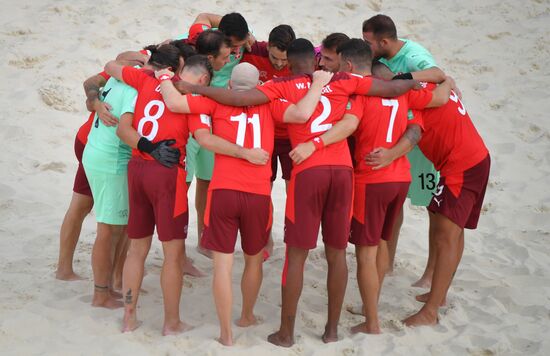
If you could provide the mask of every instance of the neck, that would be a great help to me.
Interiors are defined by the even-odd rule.
[[[305,66],[293,66],[291,72],[292,70],[292,74],[296,75],[305,74],[312,74],[313,72],[313,70],[312,69]]]
[[[398,53],[405,43],[402,41],[398,39],[394,40],[396,41],[391,41],[391,44],[387,54],[385,57],[386,59],[390,59],[392,58]]]
[[[372,74],[372,73],[370,69],[355,69],[351,72],[354,74],[358,74],[364,76],[371,76]]]

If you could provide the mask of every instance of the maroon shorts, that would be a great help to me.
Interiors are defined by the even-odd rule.
[[[82,162],[82,157],[85,146],[85,144],[80,141],[77,136],[75,139],[74,148],[75,155],[79,163],[75,177],[73,187],[74,192],[92,197],[92,193],[85,172]]]
[[[348,241],[353,197],[353,172],[351,167],[341,166],[319,166],[307,169],[291,177],[287,197],[285,216],[285,234],[284,241],[290,246],[305,249],[312,249],[316,247],[320,224],[322,227],[323,243],[337,249],[345,249]]]
[[[441,177],[435,193],[428,207],[428,211],[441,214],[445,216],[462,228],[475,229],[477,226],[488,182],[490,167],[490,157],[489,155],[474,167],[458,174]]]
[[[128,225],[128,237],[132,239],[144,238],[152,235],[156,225],[159,241],[169,241],[175,239],[183,239],[187,238],[188,220],[187,197],[187,186],[185,182],[185,171],[180,167],[167,168],[152,160],[147,160],[137,157],[132,157],[128,164],[129,216]]]
[[[351,227],[350,242],[359,246],[377,246],[381,239],[388,241],[391,239],[394,223],[397,216],[405,201],[409,187],[410,182],[390,182],[388,183],[364,184],[355,184],[355,190],[353,216]]]
[[[202,247],[211,250],[223,253],[234,253],[238,230],[241,236],[241,247],[246,255],[256,255],[266,246],[271,228],[272,216],[271,200],[270,196],[225,189],[217,189],[208,192],[207,204],[205,212],[205,227],[201,240]]]
[[[289,154],[292,149],[291,145],[290,140],[286,139],[278,139],[276,138],[274,142],[274,148],[271,159],[272,172],[271,181],[275,181],[277,174],[277,157],[281,165],[282,177],[285,180],[290,180],[291,176],[292,166],[292,161]]]

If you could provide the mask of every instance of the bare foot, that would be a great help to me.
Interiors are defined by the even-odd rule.
[[[83,280],[84,278],[72,271],[67,272],[63,272],[58,270],[55,275],[56,279],[66,281],[72,281]]]
[[[290,336],[286,336],[282,335],[280,331],[278,331],[268,336],[267,340],[271,343],[278,346],[283,347],[291,347],[294,343],[294,338]]]
[[[204,277],[207,275],[201,271],[194,266],[192,260],[188,258],[186,258],[182,266],[183,274],[186,275],[199,278]]]
[[[375,325],[371,325],[370,326],[368,322],[364,322],[357,325],[353,326],[350,330],[352,334],[362,333],[371,334],[381,334],[381,331],[377,322]]]
[[[163,333],[162,331],[163,336],[174,335],[176,335],[190,330],[193,329],[193,326],[187,324],[181,321],[179,323],[174,326],[169,326],[165,324],[163,328]]]
[[[101,307],[109,309],[115,309],[123,307],[124,305],[122,302],[111,297],[109,293],[97,292],[94,295],[92,302],[92,306],[97,307]]]
[[[348,312],[354,315],[359,315],[364,316],[365,314],[363,310],[363,306],[361,305],[357,306],[347,306],[346,309]]]
[[[417,295],[415,298],[418,302],[425,303],[428,301],[430,294],[430,292],[422,294],[421,295]],[[442,307],[446,306],[446,298],[441,302],[440,306]]]
[[[197,252],[203,255],[208,258],[212,259],[212,251],[206,249],[200,246],[197,246],[196,248]]]
[[[241,318],[236,320],[235,319],[235,324],[240,327],[244,327],[243,328],[255,325],[259,324],[258,323],[258,321],[255,315],[250,316],[252,317],[247,317],[241,316]]]
[[[415,314],[410,316],[403,321],[404,324],[409,327],[425,326],[436,325],[438,322],[437,312],[433,313],[424,308],[423,307],[420,311]]]
[[[228,337],[224,338],[220,337],[215,340],[217,341],[221,344],[225,346],[233,346],[233,341],[231,337]]]
[[[430,276],[423,275],[420,279],[411,285],[411,286],[421,288],[431,288],[431,283],[432,277]]]
[[[113,289],[110,289],[109,292],[111,297],[115,299],[122,299],[123,296],[122,293],[119,292]]]
[[[136,315],[135,313],[125,312],[123,319],[122,332],[123,333],[127,332],[131,332],[138,328],[141,324],[141,322],[137,320]]]
[[[329,343],[338,341],[338,339],[337,330],[329,330],[328,326],[325,326],[325,331],[323,335],[322,336],[322,341],[325,343]]]

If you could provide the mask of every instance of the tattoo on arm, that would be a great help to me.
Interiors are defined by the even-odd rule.
[[[411,143],[414,147],[417,144],[421,137],[421,132],[420,128],[416,125],[411,125],[406,131],[404,135]]]

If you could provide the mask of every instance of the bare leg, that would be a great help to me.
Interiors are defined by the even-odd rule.
[[[387,242],[388,246],[389,258],[389,266],[388,273],[392,273],[393,271],[396,252],[399,237],[401,228],[404,220],[404,209],[402,206],[395,220],[392,231],[392,235],[391,240]]]
[[[424,272],[421,278],[416,282],[412,284],[413,287],[430,288],[434,270],[436,258],[436,252],[434,234],[435,229],[433,220],[435,215],[434,213],[428,211],[429,219],[429,251],[427,264]]]
[[[97,226],[97,235],[92,252],[92,267],[94,278],[94,293],[92,301],[92,306],[99,307],[103,307],[111,309],[118,308],[123,306],[122,302],[118,301],[111,295],[110,291],[112,271],[112,238],[114,227],[113,225],[98,223]]]
[[[115,228],[113,231],[114,241],[117,241],[116,245],[114,249],[114,258],[113,262],[114,264],[112,278],[112,289],[115,291],[122,291],[122,276],[123,268],[126,258],[129,245],[129,241],[127,237],[126,230],[126,226],[115,226]]]
[[[325,246],[325,253],[328,264],[327,289],[328,289],[328,319],[322,339],[325,343],[338,341],[338,326],[347,284],[348,272],[345,249],[335,249],[326,245]]]
[[[185,240],[181,239],[175,239],[170,241],[162,242],[164,257],[164,261],[161,273],[161,285],[163,293],[164,309],[164,318],[163,335],[173,335],[181,333],[192,328],[180,320],[179,308],[183,283],[183,272],[181,268],[182,261],[185,250]]]
[[[438,323],[438,311],[439,307],[445,298],[455,272],[458,266],[460,253],[459,252],[462,229],[447,218],[440,214],[435,214],[434,221],[437,256],[430,293],[427,301],[420,311],[404,320],[404,323],[408,326],[432,325]]]
[[[129,332],[135,330],[139,325],[137,318],[136,309],[139,293],[143,279],[144,271],[144,264],[151,245],[152,236],[140,239],[131,239],[127,257],[123,269],[123,284],[124,306],[124,314],[122,332]]]
[[[254,314],[254,308],[262,282],[263,274],[262,266],[263,258],[263,253],[261,252],[255,255],[250,255],[244,254],[245,260],[245,265],[241,282],[241,289],[243,301],[241,316],[236,322],[236,325],[242,327],[246,327],[257,324],[257,320]]]
[[[357,279],[366,317],[365,322],[359,324],[351,328],[351,333],[360,333],[379,334],[380,330],[377,309],[380,286],[380,278],[377,263],[377,256],[378,246],[356,246],[357,272]]]
[[[304,265],[309,251],[295,247],[287,246],[288,262],[286,285],[282,287],[282,297],[281,320],[280,329],[276,332],[268,336],[268,341],[273,344],[284,347],[291,347],[294,343],[294,328],[298,302],[303,288],[303,281]]]
[[[206,249],[202,247],[200,243],[202,238],[202,233],[204,229],[204,216],[206,207],[207,197],[207,193],[210,181],[200,179],[196,177],[196,186],[195,205],[197,213],[197,226],[198,240],[197,251],[207,257],[212,259],[212,251]]]
[[[81,230],[84,218],[89,214],[93,206],[93,198],[89,196],[73,192],[72,198],[68,209],[65,215],[60,231],[60,245],[58,263],[56,274],[57,279],[70,281],[73,280],[81,280],[82,278],[73,271],[73,260],[74,254]]]
[[[214,268],[213,283],[213,289],[217,313],[220,325],[220,336],[218,340],[220,343],[226,346],[232,346],[233,344],[231,322],[232,300],[232,276],[233,254],[227,254],[213,251]]]

